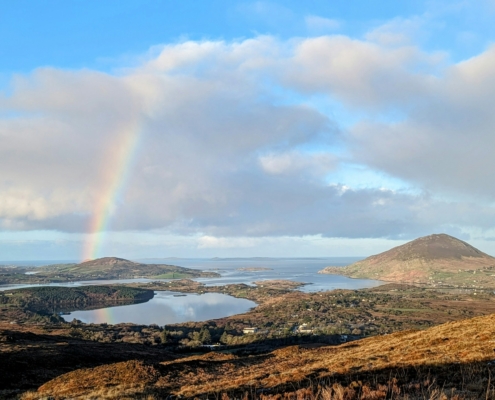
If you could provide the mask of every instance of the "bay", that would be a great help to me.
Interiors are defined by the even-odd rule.
[[[177,265],[190,268],[208,271],[215,271],[222,276],[214,278],[199,278],[195,280],[209,286],[223,285],[237,283],[252,284],[256,281],[279,279],[290,280],[305,283],[299,290],[306,292],[313,292],[340,289],[348,289],[353,290],[378,286],[384,283],[380,281],[367,279],[354,279],[339,275],[318,274],[319,271],[328,266],[345,266],[363,259],[354,257],[303,258],[271,258],[255,257],[253,258],[224,258],[202,259],[173,258],[155,259],[143,259],[138,261],[149,263],[164,263]],[[266,268],[266,270],[248,271],[252,269]]]

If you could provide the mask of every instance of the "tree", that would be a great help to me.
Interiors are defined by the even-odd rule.
[[[228,336],[227,331],[224,331],[220,338],[220,342],[224,344],[228,344],[229,340],[229,334]]]
[[[164,344],[168,342],[168,338],[169,334],[168,334],[167,330],[163,329],[163,330],[160,334],[161,343]]]
[[[209,331],[206,327],[203,327],[200,332],[199,339],[202,343],[211,343],[211,335]]]

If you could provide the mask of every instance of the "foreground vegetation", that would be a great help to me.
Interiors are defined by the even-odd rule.
[[[491,347],[489,353],[478,352],[467,343],[462,344],[466,350],[453,356],[444,344],[454,343],[449,335],[438,336],[435,342],[424,340],[423,351],[412,338],[426,328],[446,322],[495,313],[495,298],[493,292],[477,292],[465,290],[438,290],[391,284],[371,289],[305,293],[293,290],[297,283],[287,284],[286,289],[278,289],[275,282],[259,282],[259,286],[229,285],[222,287],[207,287],[185,280],[175,281],[171,285],[188,286],[190,291],[220,291],[241,297],[257,299],[259,306],[247,313],[214,320],[162,326],[126,324],[85,324],[76,320],[68,323],[56,316],[43,313],[28,305],[36,298],[50,301],[52,288],[35,288],[19,290],[15,296],[5,296],[9,302],[0,315],[0,369],[9,372],[0,376],[0,394],[11,398],[27,390],[39,387],[50,380],[73,370],[78,383],[90,378],[77,369],[84,368],[103,368],[94,371],[92,378],[107,376],[107,383],[100,387],[96,379],[94,393],[87,388],[81,398],[88,398],[89,393],[96,398],[131,398],[142,395],[149,399],[180,393],[184,396],[206,396],[240,398],[247,392],[249,398],[274,399],[283,394],[286,398],[335,398],[346,399],[412,398],[420,393],[450,393],[447,398],[471,398],[489,386],[485,378],[474,379],[475,371],[485,377],[492,372],[485,360],[495,357],[495,336],[488,332],[483,322],[464,340],[471,342],[478,340]],[[343,370],[327,367],[308,367],[322,353],[333,359],[342,352],[349,355],[345,362],[354,367]],[[89,286],[86,295],[117,293],[123,298],[143,289]],[[133,388],[114,379],[132,374],[128,369],[130,365],[143,380]],[[61,288],[53,303],[80,298],[76,294],[64,291],[82,288]],[[414,364],[412,354],[400,362],[399,352],[416,352],[418,359]],[[50,396],[65,398],[52,384],[46,392]],[[216,374],[229,380],[210,388]],[[143,378],[138,371],[147,371],[156,378]],[[333,346],[352,340],[335,352]],[[364,347],[355,339],[365,338],[363,343],[375,343]],[[457,374],[455,378],[446,375],[447,368]],[[273,384],[262,383],[268,376],[272,376]],[[245,333],[245,328],[258,328],[254,333]],[[284,372],[283,368],[293,365],[298,368]],[[170,383],[163,387],[155,385],[165,380]],[[37,392],[26,397],[39,398],[41,394]],[[438,363],[428,362],[433,354]],[[75,392],[69,392],[68,397],[77,398]],[[115,367],[110,363],[125,362]]]
[[[251,287],[247,293],[251,293],[249,298],[258,301],[259,306],[247,313],[205,322],[170,325],[165,328],[169,332],[168,339],[171,343],[180,344],[199,345],[197,337],[190,338],[191,331],[198,332],[206,326],[214,343],[218,342],[229,345],[261,343],[266,347],[306,340],[335,342],[335,335],[345,335],[349,338],[358,338],[384,334],[411,329],[424,329],[446,322],[495,313],[495,294],[491,291],[478,292],[456,289],[442,290],[395,284],[388,284],[371,289],[353,290],[336,290],[328,292],[307,293],[292,291],[273,297],[267,296],[267,287],[261,288]],[[240,285],[228,285],[222,289],[227,293],[235,296]],[[244,329],[254,327],[258,329],[256,333],[243,334]],[[213,292],[214,286],[207,289]]]
[[[41,386],[38,391],[25,394],[24,399],[49,397],[78,399],[97,398],[119,399],[126,398],[166,398],[171,395],[186,398],[232,399],[236,398],[285,399],[492,399],[495,394],[491,376],[495,372],[494,359],[495,316],[491,315],[462,321],[448,323],[422,331],[409,331],[377,336],[337,346],[314,345],[310,346],[290,346],[260,355],[241,355],[213,353],[163,361],[158,363],[131,361],[78,370],[60,376]]]
[[[495,295],[492,291],[444,290],[392,284],[361,290],[336,290],[328,292],[306,293],[293,290],[301,284],[288,281],[274,281],[258,282],[257,286],[239,284],[206,287],[194,281],[183,280],[170,282],[160,282],[144,285],[149,289],[117,286],[93,286],[69,288],[53,287],[21,289],[0,295],[0,303],[4,303],[0,320],[8,323],[12,321],[25,324],[40,323],[60,323],[70,336],[103,342],[130,342],[146,344],[162,344],[180,351],[185,347],[193,349],[203,345],[219,344],[229,346],[254,345],[257,349],[271,350],[281,345],[312,342],[335,343],[346,340],[385,334],[411,329],[424,329],[446,322],[495,313]],[[51,315],[50,310],[65,310],[111,306],[117,301],[129,302],[144,301],[153,297],[153,290],[166,290],[168,283],[184,292],[204,293],[209,292],[219,292],[256,301],[260,305],[246,313],[208,321],[171,324],[163,327],[126,324],[112,325],[84,324],[78,320],[68,324],[56,315]]]

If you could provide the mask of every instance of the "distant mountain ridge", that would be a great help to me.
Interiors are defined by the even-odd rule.
[[[394,282],[405,282],[474,287],[495,287],[495,258],[456,238],[446,234],[432,234],[412,241],[379,254],[374,255],[343,268],[327,267],[319,272],[344,275],[354,278],[362,278],[375,279]]]

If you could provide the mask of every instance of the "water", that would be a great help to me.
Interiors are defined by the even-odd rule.
[[[312,292],[339,289],[358,289],[372,287],[382,284],[380,281],[364,279],[353,279],[338,275],[318,274],[318,271],[330,265],[335,266],[344,266],[360,260],[362,258],[340,257],[331,258],[243,258],[221,259],[188,259],[184,258],[142,259],[134,261],[153,264],[170,264],[194,269],[217,272],[222,276],[214,278],[199,278],[193,279],[208,286],[236,283],[243,283],[252,285],[254,281],[262,280],[283,279],[307,283],[300,290],[307,292]],[[137,279],[114,280],[80,281],[69,283],[49,284],[53,286],[102,285],[107,284],[156,281],[160,279],[137,278]],[[0,290],[3,290],[35,286],[36,285],[8,285],[0,286]],[[258,271],[240,271],[239,268],[267,268],[270,270]],[[38,265],[44,264],[41,260]],[[169,281],[169,278],[162,281]]]
[[[0,261],[0,266],[12,266],[33,267],[37,267],[56,264],[63,264],[76,263],[81,262],[76,260],[18,260],[16,261]]]
[[[318,271],[330,265],[335,266],[344,266],[360,260],[362,258],[338,257],[331,258],[244,258],[222,259],[188,259],[184,258],[147,259],[135,260],[144,263],[153,263],[170,264],[199,270],[214,271],[222,276],[214,278],[199,278],[194,280],[201,282],[208,286],[236,283],[243,283],[252,285],[254,281],[277,279],[284,279],[307,283],[300,290],[310,292],[338,289],[358,289],[377,286],[383,283],[375,280],[359,279],[353,279],[337,275],[318,274]],[[136,278],[138,279],[113,280],[81,281],[66,283],[55,283],[49,285],[54,286],[101,285],[107,284],[156,281],[157,279]],[[0,286],[0,290],[36,286],[38,285],[8,285]],[[257,271],[242,271],[241,268],[266,268],[269,270]],[[47,262],[39,261],[32,261],[33,264],[43,265]],[[163,279],[168,282],[171,279]]]
[[[154,298],[145,303],[105,308],[96,310],[78,311],[73,312],[69,315],[61,316],[67,321],[71,321],[75,318],[86,323],[106,323],[115,324],[119,323],[152,324],[162,325],[192,321],[203,321],[243,313],[256,306],[254,302],[244,299],[239,299],[228,295],[216,293],[196,294],[189,294],[176,297],[177,293],[165,291],[158,291]]]
[[[333,258],[246,258],[224,259],[148,259],[134,260],[145,263],[167,264],[220,273],[221,277],[193,279],[209,286],[241,283],[253,285],[254,281],[280,279],[297,281],[307,284],[298,290],[313,292],[337,289],[358,289],[372,287],[382,284],[379,280],[353,279],[337,275],[318,274],[318,271],[328,266],[346,266],[362,258]],[[132,322],[139,324],[148,324],[155,323],[161,325],[189,321],[200,321],[208,319],[219,318],[248,311],[256,303],[243,299],[238,299],[222,294],[210,293],[201,295],[189,294],[183,297],[174,297],[171,292],[158,292],[154,299],[144,303],[86,311],[77,311],[64,318],[69,321],[75,318],[85,322],[106,323]],[[49,285],[53,286],[98,285],[137,282],[150,282],[158,279],[138,279],[82,281]],[[5,290],[39,285],[0,285],[0,290]],[[265,268],[268,270],[256,271],[246,271],[242,268]],[[46,265],[46,262],[40,262],[36,265]],[[161,281],[170,281],[169,278]]]
[[[353,279],[337,275],[318,274],[319,271],[328,266],[345,266],[361,260],[363,258],[345,257],[334,257],[330,258],[257,258],[193,259],[144,259],[139,261],[145,263],[158,263],[178,265],[184,267],[208,271],[215,271],[222,277],[212,278],[199,278],[195,280],[209,286],[222,285],[236,283],[252,284],[256,281],[279,279],[290,280],[306,283],[300,290],[307,292],[323,291],[337,289],[358,289],[372,287],[382,284],[380,281],[364,279]],[[256,271],[240,271],[241,268],[266,268],[270,270]]]

